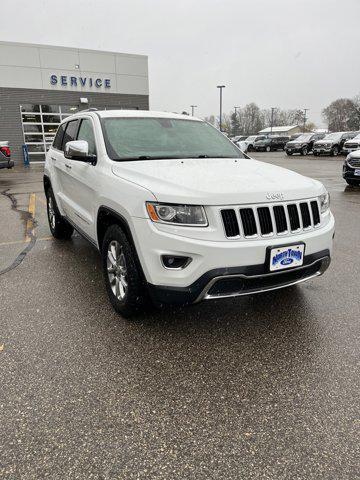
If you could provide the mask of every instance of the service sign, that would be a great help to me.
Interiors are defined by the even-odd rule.
[[[58,75],[52,74],[50,77],[50,85],[58,85],[62,87],[83,88],[90,89],[94,88],[98,89],[103,88],[107,89],[111,89],[111,80],[107,78],[95,78],[83,76],[76,76]]]

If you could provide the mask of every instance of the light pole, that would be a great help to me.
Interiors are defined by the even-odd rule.
[[[219,122],[220,132],[222,132],[222,89],[225,88],[225,85],[219,85],[216,87],[220,89],[220,117]]]
[[[274,112],[276,109],[275,107],[271,107],[271,130],[270,134],[272,134],[273,128],[273,122]]]
[[[310,108],[305,108],[303,109],[304,111],[304,119],[303,130],[305,133],[306,122],[307,118],[306,117],[306,113],[309,109]]]
[[[198,106],[196,105],[191,105],[192,112],[192,116],[194,116],[194,109]]]

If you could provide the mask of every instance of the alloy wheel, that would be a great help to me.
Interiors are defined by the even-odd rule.
[[[114,240],[109,243],[107,255],[107,270],[109,282],[113,293],[118,300],[122,301],[125,297],[128,289],[126,260],[123,249],[119,242]]]

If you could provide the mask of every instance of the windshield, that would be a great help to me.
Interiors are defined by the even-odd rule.
[[[343,134],[341,133],[331,133],[333,134],[328,134],[322,139],[325,140],[340,140]]]
[[[312,136],[312,134],[306,134],[308,135],[304,134],[306,135],[301,135],[298,137],[297,137],[295,141],[298,142],[306,142],[311,140]]]
[[[254,141],[256,138],[256,136],[250,136],[246,138],[246,141]]]
[[[141,160],[187,158],[245,158],[235,145],[217,130],[205,122],[179,119],[139,117],[128,118],[120,117],[103,118],[103,128],[105,141],[109,157],[114,160]]]

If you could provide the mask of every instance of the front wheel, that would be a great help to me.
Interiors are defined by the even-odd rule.
[[[53,191],[51,187],[46,190],[47,208],[47,213],[50,230],[53,236],[58,239],[70,239],[73,233],[74,229],[61,214],[57,206]]]
[[[271,150],[271,148],[272,147],[268,146],[265,148],[266,152],[270,152]]]
[[[101,251],[103,271],[106,289],[111,303],[115,311],[125,317],[130,317],[141,311],[145,305],[146,295],[145,282],[133,246],[129,241],[122,228],[118,225],[114,224],[107,229],[102,245]]]
[[[301,151],[301,155],[304,156],[306,156],[308,153],[307,147],[304,147]]]
[[[286,152],[288,156],[292,156],[293,154],[294,153],[288,151]]]
[[[337,146],[336,146],[332,148],[331,152],[331,156],[338,156],[339,152],[339,150]]]

